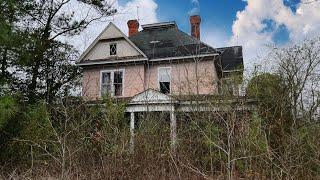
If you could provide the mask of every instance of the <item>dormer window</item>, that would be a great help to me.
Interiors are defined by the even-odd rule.
[[[115,43],[111,44],[110,45],[110,55],[113,56],[117,55],[117,44]]]

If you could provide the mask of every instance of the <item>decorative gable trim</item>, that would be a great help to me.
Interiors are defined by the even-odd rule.
[[[135,49],[144,57],[147,58],[147,56],[132,42],[118,27],[111,22],[108,25],[91,44],[82,54],[76,62],[76,64],[80,64],[83,59],[94,47],[100,40],[105,41],[108,39],[101,39],[101,37],[106,30],[112,26],[118,30],[124,39]],[[120,37],[115,37],[118,38],[122,38]]]
[[[148,89],[134,96],[133,97],[130,102],[129,104],[163,104],[172,103],[176,101],[171,97],[172,96],[167,95],[155,90],[151,89]]]

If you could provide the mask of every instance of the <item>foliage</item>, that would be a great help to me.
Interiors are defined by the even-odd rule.
[[[7,122],[9,120],[18,112],[18,109],[16,99],[10,96],[2,96],[4,97],[0,97],[0,130],[2,130],[2,128]]]
[[[95,125],[98,144],[97,147],[101,154],[110,154],[116,153],[123,150],[122,143],[124,141],[123,137],[124,138],[129,130],[125,118],[125,104],[120,102],[117,103],[108,93],[103,98],[103,102],[102,104],[105,108],[99,110],[100,118],[96,120]]]
[[[40,102],[36,105],[32,105],[27,107],[25,112],[23,121],[21,124],[21,130],[16,138],[13,139],[13,144],[17,151],[15,153],[21,157],[25,157],[26,159],[21,158],[20,161],[25,161],[28,159],[34,160],[32,158],[38,159],[40,160],[49,158],[44,154],[42,147],[45,147],[53,153],[55,153],[54,147],[49,142],[54,140],[53,136],[54,132],[51,126],[50,121],[50,116],[47,110],[47,106],[44,102]]]
[[[0,5],[3,10],[0,16],[1,23],[0,28],[0,53],[1,67],[0,86],[7,87],[13,91],[21,93],[31,102],[36,102],[40,99],[44,99],[51,104],[56,96],[65,95],[60,91],[68,89],[66,88],[79,80],[79,69],[74,64],[78,54],[74,47],[69,43],[61,40],[64,38],[80,34],[89,24],[103,17],[109,16],[117,12],[108,0],[98,0],[92,1],[82,0],[78,0],[74,2],[69,0],[55,1],[48,1],[28,0],[24,1],[16,0],[3,0]],[[87,12],[87,16],[83,17],[76,17],[74,12],[65,11],[65,7],[74,3],[84,8]]]

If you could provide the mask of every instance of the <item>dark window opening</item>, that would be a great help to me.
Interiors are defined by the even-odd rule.
[[[162,67],[158,69],[158,77],[159,89],[161,93],[166,94],[170,94],[170,90],[171,74],[171,68],[169,67]]]
[[[115,72],[114,73],[114,84],[115,92],[115,96],[122,96],[123,86],[123,72],[119,71]]]
[[[160,92],[165,94],[169,94],[170,92],[170,82],[160,82]]]
[[[117,53],[117,44],[110,44],[110,55],[116,55]]]

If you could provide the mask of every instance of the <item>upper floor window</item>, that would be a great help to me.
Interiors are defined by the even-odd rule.
[[[237,85],[237,83],[233,80],[235,79],[229,78],[224,78],[220,80],[218,84],[219,86],[219,94],[227,96],[238,96],[239,94],[239,85]]]
[[[115,43],[111,44],[110,45],[110,55],[113,56],[117,55],[117,44]]]
[[[170,93],[171,89],[171,68],[169,67],[162,67],[158,68],[158,82],[159,88],[161,93],[167,94]]]
[[[108,93],[112,96],[123,96],[123,84],[124,74],[124,70],[112,70],[110,71],[102,71],[101,74],[101,96],[107,93]]]

